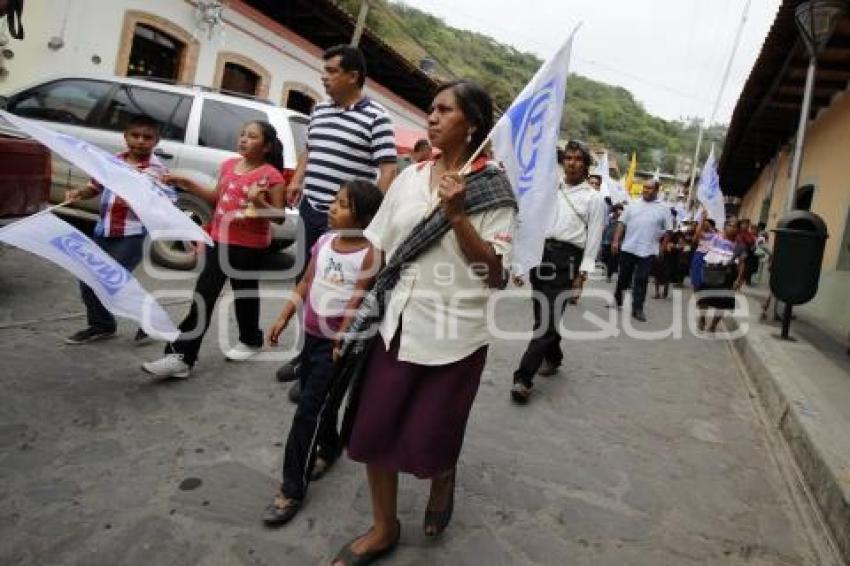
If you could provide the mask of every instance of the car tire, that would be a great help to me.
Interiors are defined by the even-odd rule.
[[[156,264],[165,268],[179,270],[193,270],[197,263],[197,242],[173,241],[162,240],[153,242],[151,246],[151,260]],[[213,214],[213,210],[210,204],[200,198],[190,194],[180,193],[175,205],[200,226],[210,224]]]

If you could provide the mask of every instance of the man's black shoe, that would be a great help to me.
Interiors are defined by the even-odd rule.
[[[291,382],[297,380],[297,370],[299,365],[296,357],[279,368],[276,372],[276,379],[280,382]]]
[[[88,328],[81,330],[66,338],[64,343],[71,345],[79,345],[115,337],[116,333],[116,329],[109,330],[105,330],[92,327],[88,327]]]
[[[545,358],[542,364],[537,373],[542,376],[551,376],[555,374],[558,370],[561,365],[561,362],[551,362]]]
[[[268,526],[282,526],[291,521],[300,509],[301,502],[297,500],[283,498],[283,495],[278,495],[273,502],[266,507],[263,516],[263,522]],[[286,502],[281,506],[278,503]]]
[[[641,322],[647,322],[647,318],[642,310],[640,311],[635,311],[632,313],[632,317],[637,320]]]
[[[298,404],[300,396],[300,382],[296,381],[290,388],[288,392],[288,397],[291,402],[295,404]]]

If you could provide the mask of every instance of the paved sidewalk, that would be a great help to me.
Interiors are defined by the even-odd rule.
[[[767,321],[758,321],[759,305],[765,294],[749,291],[760,302],[750,299],[752,316],[744,321],[750,328],[735,345],[757,390],[769,422],[793,457],[800,479],[820,510],[822,522],[831,530],[837,551],[850,561],[850,358],[839,341],[801,314],[791,324],[791,341],[782,340],[779,336],[781,325],[769,316]]]

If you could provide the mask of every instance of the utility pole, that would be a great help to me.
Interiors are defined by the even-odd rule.
[[[365,25],[368,12],[371,5],[371,0],[361,0],[361,4],[355,29],[351,41],[351,46],[357,47],[360,41]]]
[[[741,38],[744,27],[748,18],[748,14],[752,0],[748,0],[744,8],[741,20],[737,31],[732,50],[723,77],[712,112],[711,117],[708,123],[709,128],[713,124],[728,81],[731,69]],[[699,154],[706,124],[703,120],[700,125],[690,181],[687,210],[690,210],[694,201],[696,190],[694,183],[699,162]]]

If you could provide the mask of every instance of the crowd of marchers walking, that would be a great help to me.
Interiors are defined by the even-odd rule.
[[[224,355],[229,361],[249,361],[266,345],[275,346],[292,320],[299,320],[302,346],[297,356],[277,371],[279,381],[295,381],[290,396],[297,404],[283,452],[281,483],[261,517],[268,526],[281,526],[293,520],[306,503],[308,486],[324,476],[343,452],[365,466],[372,503],[371,527],[340,550],[332,565],[368,564],[394,550],[400,538],[397,503],[399,473],[430,480],[430,496],[421,522],[424,534],[436,538],[447,528],[453,515],[456,471],[468,420],[492,339],[484,317],[491,294],[511,282],[532,288],[544,301],[531,301],[535,330],[515,370],[509,396],[521,405],[533,398],[535,376],[555,373],[564,359],[558,326],[567,306],[578,302],[588,277],[599,269],[613,286],[614,309],[627,305],[634,320],[647,321],[646,295],[652,278],[655,300],[667,299],[670,287],[688,283],[699,293],[700,329],[714,333],[725,311],[735,308],[734,292],[751,279],[767,249],[764,236],[747,222],[730,219],[721,227],[700,213],[693,222],[678,218],[668,203],[658,200],[660,182],[648,181],[639,200],[615,204],[599,190],[603,175],[591,174],[593,155],[583,143],[573,140],[556,152],[563,179],[558,183],[540,264],[527,274],[512,276],[510,268],[518,205],[505,172],[482,148],[493,125],[493,103],[487,91],[464,79],[444,85],[436,91],[428,116],[428,138],[415,144],[412,164],[398,174],[392,124],[384,108],[363,94],[367,67],[358,49],[340,45],[325,52],[323,81],[329,100],[314,107],[309,121],[307,150],[295,164],[282,163],[277,133],[267,122],[248,122],[241,130],[235,157],[222,163],[214,187],[169,173],[152,153],[159,140],[158,124],[146,116],[136,117],[126,125],[123,161],[216,205],[210,234],[216,245],[200,250],[204,260],[189,312],[180,325],[181,337],[165,346],[162,358],[143,364],[143,370],[159,379],[190,377],[220,294],[228,279],[234,291],[239,343]],[[283,221],[285,205],[297,206],[305,229],[298,256],[307,258],[296,285],[269,331],[261,330],[257,272],[270,238],[270,223]],[[108,188],[94,184],[68,193],[70,200],[102,193],[101,220],[96,230],[96,243],[131,271],[141,261],[144,228],[127,205]],[[89,325],[66,340],[79,345],[116,335],[116,321],[86,286],[82,287]],[[448,339],[433,332],[438,321],[451,320],[458,332]],[[448,267],[453,276],[448,283],[440,276]]]

